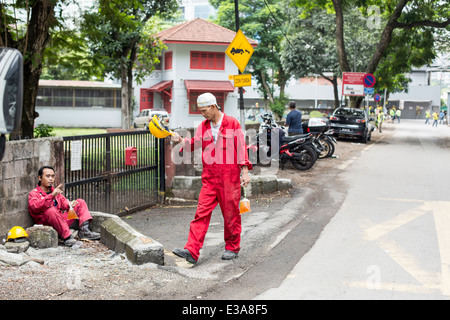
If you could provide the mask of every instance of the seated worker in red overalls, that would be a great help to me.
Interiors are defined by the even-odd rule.
[[[213,210],[219,203],[224,220],[224,229],[225,251],[221,258],[225,260],[235,259],[240,249],[241,231],[241,219],[239,207],[241,185],[245,187],[250,181],[248,170],[252,170],[252,165],[249,161],[243,132],[239,123],[236,119],[221,112],[214,95],[210,93],[204,93],[198,97],[197,102],[198,109],[205,119],[197,128],[195,135],[192,139],[182,139],[176,132],[171,136],[172,141],[182,143],[184,148],[192,151],[197,148],[201,148],[203,169],[202,174],[202,187],[199,195],[198,206],[194,218],[191,223],[187,242],[184,249],[174,249],[172,252],[192,263],[197,263],[204,241]]]
[[[84,200],[79,199],[69,202],[62,193],[62,183],[55,188],[53,185],[55,181],[55,169],[49,166],[44,166],[39,169],[38,174],[39,181],[37,187],[29,193],[28,200],[28,209],[35,223],[53,227],[57,232],[59,236],[64,242],[65,245],[71,247],[76,243],[76,239],[71,234],[70,228],[79,229],[78,238],[81,240],[100,240],[100,234],[89,230],[89,224],[93,219]],[[68,219],[68,212],[71,205],[79,218],[77,219]]]

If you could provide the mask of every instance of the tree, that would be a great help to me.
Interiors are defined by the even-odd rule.
[[[298,78],[318,75],[330,82],[333,86],[334,100],[334,108],[339,107],[338,80],[341,73],[336,48],[336,43],[335,28],[331,27],[335,24],[335,15],[329,12],[325,9],[317,8],[306,10],[302,8],[290,8],[288,9],[296,14],[289,14],[293,17],[290,21],[288,33],[288,39],[285,40],[281,55],[283,64],[286,70],[293,75]],[[376,32],[367,33],[366,26],[366,20],[362,18],[359,10],[356,8],[349,9],[345,16],[347,22],[344,26],[346,32],[348,45],[352,63],[352,71],[357,71],[361,69],[366,61],[370,58],[370,54],[376,45]]]
[[[177,0],[99,0],[97,11],[88,13],[84,16],[83,32],[88,37],[93,55],[103,61],[106,73],[121,81],[122,121],[122,128],[127,130],[131,125],[132,104],[133,92],[133,73],[135,69],[141,72],[138,76],[138,80],[142,79],[142,73],[149,73],[152,71],[163,46],[159,41],[144,33],[145,25],[153,16],[168,17],[178,8]],[[139,55],[139,64],[136,63]]]
[[[446,28],[450,25],[450,4],[448,1],[432,0],[428,1],[414,0],[385,1],[379,0],[350,0],[346,1],[338,0],[317,0],[313,1],[301,0],[295,0],[296,5],[310,9],[317,7],[326,8],[334,11],[336,18],[335,26],[336,28],[336,39],[339,64],[342,72],[349,72],[351,69],[346,48],[344,29],[344,12],[346,8],[357,7],[369,18],[368,10],[370,6],[377,8],[380,13],[380,20],[378,24],[382,30],[378,43],[369,60],[365,67],[364,72],[369,73],[375,73],[380,62],[391,45],[395,30],[402,30],[414,32],[420,30],[430,30]],[[351,99],[352,106],[358,106],[362,99]],[[432,31],[431,35],[435,36]]]
[[[76,28],[72,30],[56,30],[51,33],[51,39],[45,51],[42,74],[40,78],[48,80],[83,80],[87,81],[92,80],[103,81],[105,77],[104,72],[104,66],[101,60],[91,55],[90,52],[89,44],[83,36]]]
[[[55,16],[55,8],[61,5],[63,1],[51,0],[26,0],[24,1],[15,1],[10,4],[0,3],[1,16],[0,31],[0,46],[16,48],[23,54],[24,60],[23,108],[22,115],[21,126],[10,134],[10,139],[33,138],[33,134],[34,120],[37,115],[35,111],[35,107],[39,80],[42,70],[42,63],[45,50],[51,38],[50,31],[60,24]],[[20,12],[25,12],[25,21],[21,21],[18,17]]]

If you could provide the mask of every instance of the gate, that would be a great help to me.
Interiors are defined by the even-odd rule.
[[[158,203],[159,190],[164,191],[164,146],[163,139],[156,139],[147,130],[126,132],[64,137],[64,162],[65,196],[70,200],[81,198],[86,201],[90,210],[120,215],[139,210]],[[127,147],[136,147],[136,161],[131,165],[125,165]]]

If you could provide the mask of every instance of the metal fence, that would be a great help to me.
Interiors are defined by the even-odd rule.
[[[86,201],[90,210],[122,215],[150,206],[157,203],[159,191],[164,191],[164,145],[162,139],[156,139],[147,130],[79,136],[64,137],[64,145],[65,161],[64,165],[65,193],[66,197],[71,200],[81,198]],[[126,151],[128,147],[136,147],[136,165],[126,165]]]

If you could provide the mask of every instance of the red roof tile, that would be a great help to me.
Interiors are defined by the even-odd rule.
[[[167,88],[172,86],[173,84],[173,80],[165,80],[167,81],[162,81],[155,85],[154,85],[148,89],[151,91],[154,92],[160,92]]]
[[[158,33],[157,36],[160,40],[166,43],[199,43],[223,45],[227,45],[232,42],[236,34],[236,32],[210,22],[200,18],[195,19],[170,28]],[[257,46],[257,41],[247,38],[252,46]]]
[[[224,81],[202,80],[184,80],[185,85],[188,91],[188,92],[193,91],[197,91],[220,92],[233,92],[235,88],[234,87],[231,83],[230,81]]]

